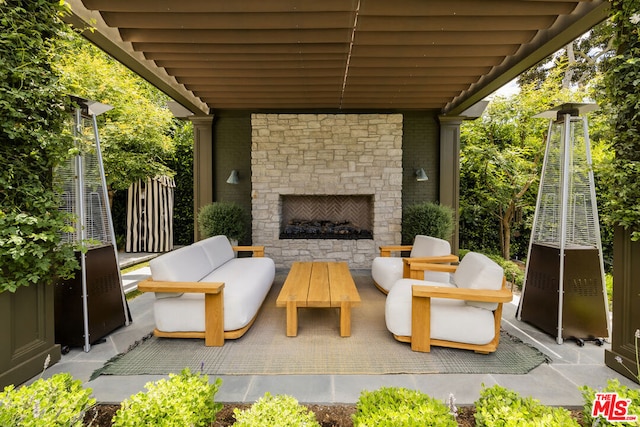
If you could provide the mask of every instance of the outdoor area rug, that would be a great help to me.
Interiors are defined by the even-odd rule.
[[[339,309],[299,309],[298,337],[287,337],[285,333],[285,309],[276,307],[275,300],[285,278],[285,274],[279,274],[254,324],[241,339],[226,341],[223,347],[205,347],[202,339],[171,339],[148,336],[124,353],[109,361],[93,375],[131,375],[176,373],[187,367],[196,372],[218,375],[313,375],[394,374],[463,373],[524,374],[547,360],[546,356],[536,349],[503,331],[498,350],[490,355],[480,355],[471,351],[433,347],[430,353],[412,352],[409,344],[397,342],[386,328],[384,318],[385,295],[376,289],[370,277],[363,274],[354,276],[362,301],[360,306],[352,308],[352,333],[350,337],[339,337]]]

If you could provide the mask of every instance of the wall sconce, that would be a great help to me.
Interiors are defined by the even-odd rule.
[[[235,170],[232,170],[227,180],[226,179],[226,183],[231,184],[238,184],[239,182],[239,175],[238,171],[234,169]]]
[[[425,171],[424,168],[419,168],[415,173],[416,177],[416,181],[420,182],[427,181],[428,181],[428,176],[427,176]]]

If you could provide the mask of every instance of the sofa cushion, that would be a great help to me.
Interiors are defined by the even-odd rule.
[[[151,273],[153,280],[160,281],[198,282],[212,270],[210,261],[205,252],[201,247],[190,245],[164,254],[153,259],[149,262]],[[181,295],[180,293],[156,293],[156,298],[171,298]]]
[[[275,266],[272,259],[263,257],[255,258],[234,258],[218,268],[203,278],[201,282],[225,282],[223,293],[224,315],[224,331],[230,331],[240,329],[248,325],[257,313],[271,287],[275,274]],[[205,324],[204,311],[204,294],[195,294],[187,293],[179,298],[157,300],[154,304],[154,313],[157,328],[165,332],[204,331]]]
[[[410,256],[411,258],[420,257],[438,256],[447,255],[451,253],[450,243],[445,240],[429,236],[421,235],[416,235],[413,244]]]
[[[167,298],[157,299],[153,305],[155,324],[157,329],[164,332],[203,332],[205,323],[205,309],[204,294],[186,293],[177,298]]]
[[[231,245],[227,237],[222,235],[218,236],[213,236],[197,242],[194,245],[202,248],[205,252],[210,261],[211,267],[210,272],[235,257],[235,254]]]
[[[453,282],[460,288],[476,289],[499,290],[502,288],[504,273],[503,269],[496,263],[484,255],[476,252],[469,252],[463,258],[453,276]],[[497,307],[497,303],[476,302],[468,301],[468,305],[495,311]]]
[[[451,250],[450,243],[443,239],[422,235],[416,235],[414,240],[410,257],[414,258],[451,255]],[[425,271],[423,280],[441,282],[451,282],[451,274],[445,272]]]
[[[431,339],[436,339],[460,342],[472,344],[486,344],[493,340],[495,334],[493,312],[475,307],[466,305],[463,301],[450,299],[432,298],[431,303]],[[411,336],[412,330],[411,320],[412,286],[417,282],[404,279],[395,284],[387,297],[385,307],[385,321],[388,330],[396,336]],[[420,282],[420,285],[443,286],[453,287],[455,286],[432,282]]]
[[[224,331],[236,330],[245,327],[256,315],[271,287],[275,276],[275,265],[272,259],[265,257],[252,257],[250,258],[235,258],[230,260],[205,277],[202,281],[213,282],[224,282]]]
[[[403,262],[402,258],[396,257],[377,257],[373,259],[371,273],[373,279],[378,286],[388,292],[392,288],[396,281],[403,277]]]

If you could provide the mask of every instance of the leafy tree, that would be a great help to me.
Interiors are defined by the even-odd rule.
[[[187,245],[193,243],[194,235],[193,170],[193,127],[191,121],[180,121],[176,120],[173,138],[175,149],[171,158],[168,163],[169,167],[176,171],[175,181],[176,185],[175,191],[174,220],[174,243],[178,245]]]
[[[640,240],[640,95],[638,88],[640,77],[640,0],[612,0],[612,20],[615,26],[616,36],[616,55],[607,62],[603,80],[605,89],[601,102],[611,120],[611,136],[612,146],[615,156],[607,175],[609,189],[607,205],[610,223],[630,230],[632,241]]]
[[[172,125],[172,114],[165,106],[168,98],[158,90],[79,35],[68,40],[67,54],[62,56],[57,63],[57,70],[62,76],[62,82],[68,87],[71,94],[112,105],[113,109],[98,117],[100,130],[101,145],[107,183],[112,190],[125,190],[134,182],[159,175],[173,175],[173,171],[166,166],[166,159],[171,156],[172,141],[169,133]]]
[[[575,94],[559,88],[558,79],[548,79],[540,84],[530,83],[521,88],[519,93],[510,98],[495,98],[480,119],[463,124],[461,132],[461,241],[468,249],[498,251],[506,260],[511,257],[512,231],[521,228],[535,209],[535,200],[544,151],[548,122],[532,117],[543,111],[574,98]],[[519,250],[526,250],[525,245],[520,245]]]
[[[562,88],[569,88],[573,87],[583,89],[591,85],[592,81],[601,71],[606,59],[613,54],[614,28],[611,21],[607,20],[593,28],[587,33],[568,44],[545,60],[521,74],[518,78],[519,84],[524,85],[532,83],[539,87],[548,78],[555,78],[559,77]],[[563,70],[559,76],[557,70]]]
[[[603,72],[612,53],[614,24],[607,20],[518,78],[522,92],[508,100],[498,99],[492,103],[482,119],[464,124],[462,131],[461,207],[461,243],[470,248],[500,251],[504,257],[514,254],[509,248],[510,231],[515,230],[515,254],[524,256],[527,249],[535,203],[548,122],[540,119],[532,119],[533,115],[566,102],[592,102],[596,98],[600,107],[608,105],[603,80]],[[589,122],[592,151],[605,259],[611,258],[612,230],[605,226],[603,219],[612,218],[613,205],[607,201],[617,186],[613,181],[612,174],[604,172],[622,169],[611,167],[612,156],[607,147],[612,136],[608,120],[612,107],[590,114]],[[488,188],[481,190],[484,181],[488,182]],[[496,236],[500,237],[498,246]]]
[[[57,277],[67,278],[72,275],[77,266],[72,247],[60,245],[60,231],[66,229],[66,214],[59,210],[59,197],[54,188],[52,170],[66,158],[73,145],[69,132],[65,132],[69,115],[65,110],[67,93],[52,64],[58,61],[61,50],[60,41],[69,36],[69,29],[60,18],[66,10],[60,3],[47,0],[2,1],[0,3],[0,158],[4,164],[0,171],[0,282],[0,291],[14,291],[20,286],[47,282]]]
[[[68,53],[56,64],[72,94],[111,105],[114,109],[98,117],[102,151],[107,181],[110,189],[112,212],[117,239],[122,247],[126,230],[126,191],[132,183],[159,175],[175,176],[176,184],[174,214],[174,243],[179,244],[190,244],[193,239],[193,180],[192,127],[190,122],[181,122],[173,118],[166,106],[167,96],[82,37],[76,36],[67,42]]]

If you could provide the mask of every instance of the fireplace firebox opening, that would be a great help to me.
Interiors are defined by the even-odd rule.
[[[280,239],[373,239],[373,195],[281,195],[281,216]]]

